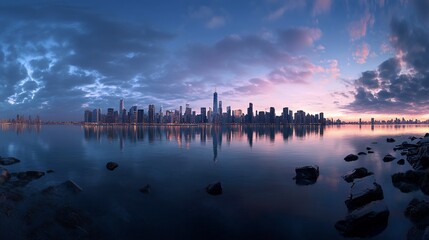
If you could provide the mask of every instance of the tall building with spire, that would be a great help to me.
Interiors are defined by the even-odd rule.
[[[216,90],[215,91],[213,95],[213,114],[215,117],[218,113],[218,98]]]

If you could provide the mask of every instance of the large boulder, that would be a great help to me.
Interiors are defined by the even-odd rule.
[[[39,179],[41,177],[45,175],[45,172],[39,171],[26,171],[24,172],[20,172],[17,174],[17,178],[21,180],[26,180],[30,181],[35,179]]]
[[[395,157],[389,154],[387,154],[383,159],[384,162],[390,162],[394,160],[395,159],[397,159]]]
[[[397,173],[393,174],[391,178],[392,180],[393,185],[397,188],[402,192],[406,193],[418,190],[423,178],[423,176],[426,173],[413,171],[411,170],[406,171],[408,172],[402,173]]]
[[[111,171],[112,171],[118,167],[118,164],[115,162],[109,162],[106,164],[106,168]]]
[[[407,161],[411,164],[414,169],[419,170],[423,170],[428,168],[429,166],[429,145],[423,145],[414,150],[409,150],[407,156]]]
[[[209,184],[206,188],[206,190],[208,194],[213,195],[221,195],[223,192],[222,187],[220,182],[215,182],[217,183]]]
[[[408,205],[406,209],[404,215],[408,218],[415,224],[419,227],[424,227],[429,225],[429,202],[423,201],[425,200],[412,199]]]
[[[20,160],[16,158],[12,157],[0,157],[0,165],[10,165],[15,164],[20,162]]]
[[[360,168],[356,168],[353,170],[347,173],[343,176],[343,179],[347,182],[352,182],[356,179],[359,179],[370,175],[374,173],[368,171],[366,168],[362,167]]]
[[[293,178],[296,180],[296,184],[299,185],[308,185],[313,184],[316,182],[319,175],[319,168],[316,164],[315,166],[307,166],[296,168],[295,167],[296,176]]]
[[[350,161],[354,161],[358,159],[359,157],[357,155],[353,154],[350,154],[348,155],[343,159],[348,162]]]
[[[8,170],[4,168],[1,168],[0,166],[0,184],[2,184],[8,180],[9,180],[11,176]]]
[[[349,210],[354,210],[363,206],[373,201],[380,200],[384,199],[383,191],[380,185],[376,183],[373,176],[368,176],[363,178],[355,180],[351,188],[349,198],[344,202]]]
[[[335,225],[335,228],[345,237],[356,237],[363,238],[372,237],[377,235],[384,231],[388,224],[389,211],[383,201],[374,201],[366,205],[353,211],[343,220],[338,221]]]

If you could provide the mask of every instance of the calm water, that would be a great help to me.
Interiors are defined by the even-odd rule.
[[[48,126],[19,128],[3,124],[0,141],[0,156],[15,156],[23,162],[7,167],[11,172],[54,169],[55,173],[49,174],[28,184],[28,191],[35,192],[71,178],[85,190],[72,201],[90,216],[98,237],[105,239],[122,239],[126,237],[136,239],[331,239],[342,238],[333,225],[348,214],[344,201],[348,196],[351,185],[340,178],[344,173],[357,167],[364,167],[373,172],[376,180],[384,190],[385,202],[390,212],[388,227],[373,239],[404,239],[412,224],[402,214],[412,197],[427,198],[419,191],[406,194],[391,186],[391,174],[411,169],[407,162],[404,166],[397,165],[395,161],[388,163],[382,161],[383,156],[388,153],[401,158],[399,153],[392,150],[395,144],[385,142],[386,137],[393,137],[400,143],[413,135],[419,137],[429,131],[428,125],[386,126],[329,126],[325,128],[315,127],[248,127],[242,126],[218,128],[208,127],[110,127]],[[320,165],[320,176],[314,185],[298,186],[293,179],[295,167],[315,164]],[[355,162],[346,162],[342,159],[350,153],[364,151],[367,146],[372,147],[376,153],[362,156]],[[205,192],[205,186],[216,181],[222,181],[223,195],[211,196]],[[120,165],[115,171],[108,171],[105,166],[108,161],[115,161]],[[139,192],[140,188],[149,183],[152,188],[149,194]]]

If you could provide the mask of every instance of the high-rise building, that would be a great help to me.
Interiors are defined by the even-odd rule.
[[[179,123],[182,123],[182,116],[183,116],[182,112],[183,114],[182,110],[182,106],[180,106],[180,111],[179,115],[180,113],[179,118]]]
[[[132,123],[136,123],[137,121],[137,110],[138,110],[137,106],[132,106],[129,111],[128,116],[129,114],[129,122]]]
[[[142,109],[138,109],[137,116],[137,123],[141,123],[140,124],[144,122],[144,110]]]
[[[219,106],[218,111],[219,115],[222,115],[223,111],[222,113],[222,101],[219,101]]]
[[[201,107],[201,123],[207,123],[206,107],[205,109],[205,107]]]
[[[324,117],[324,113],[322,112],[320,112],[319,115],[319,120],[320,124],[325,125],[326,123],[326,121]]]
[[[274,124],[275,122],[276,115],[275,114],[275,109],[274,107],[270,107],[269,122],[270,124]]]
[[[120,99],[119,108],[119,112],[122,112],[123,109],[125,109],[124,102],[124,100],[122,99]]]
[[[282,123],[284,124],[288,124],[289,122],[289,111],[288,107],[284,107],[283,109],[282,116]]]
[[[186,123],[191,123],[191,118],[192,110],[189,105],[190,104],[186,104],[185,115],[184,114],[185,122]]]
[[[109,123],[114,123],[114,110],[113,108],[109,108],[107,109],[106,122]]]
[[[97,123],[100,121],[100,116],[99,111],[98,109],[94,109],[92,113],[92,122]]]
[[[252,123],[253,121],[253,103],[249,103],[249,106],[247,110],[247,116],[246,123]]]
[[[84,122],[87,123],[92,122],[92,112],[89,110],[85,110],[84,113]],[[17,115],[17,119],[16,122],[20,122],[20,117],[21,116]]]
[[[152,104],[149,105],[148,114],[148,122],[151,123],[155,123],[155,106]]]
[[[216,90],[213,95],[213,114],[215,117],[218,113],[218,98]]]

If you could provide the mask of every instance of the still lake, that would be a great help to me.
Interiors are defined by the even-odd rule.
[[[0,156],[14,156],[22,161],[18,164],[6,166],[10,172],[53,169],[55,172],[33,181],[26,187],[28,192],[35,192],[71,179],[84,190],[72,202],[90,218],[95,238],[106,239],[341,239],[342,237],[333,225],[346,217],[347,209],[344,203],[350,191],[351,184],[344,181],[341,176],[357,167],[364,167],[373,172],[384,193],[384,201],[390,212],[387,228],[372,239],[405,239],[412,224],[404,215],[404,210],[413,197],[429,200],[421,191],[402,193],[392,185],[391,175],[411,169],[410,164],[398,165],[396,160],[402,158],[399,153],[392,150],[396,143],[386,143],[386,137],[394,137],[397,145],[411,136],[422,137],[429,129],[428,125],[371,125],[311,126],[288,127],[284,126],[227,126],[223,127],[201,126],[172,127],[164,126],[137,126],[107,127],[51,125],[27,126],[1,125]],[[295,184],[295,167],[317,164],[320,168],[320,176],[315,184],[303,186]],[[223,194],[218,196],[208,195],[205,186],[218,181],[222,182]],[[345,155],[366,151],[366,147],[371,147],[375,153],[359,157],[358,161],[344,162]],[[29,229],[20,229],[15,232],[17,239],[27,237]],[[117,162],[120,166],[113,171],[105,169],[108,161]],[[398,158],[393,162],[383,162],[382,158],[389,153]],[[147,195],[138,190],[149,183],[152,189]],[[10,236],[0,230],[0,239]]]

